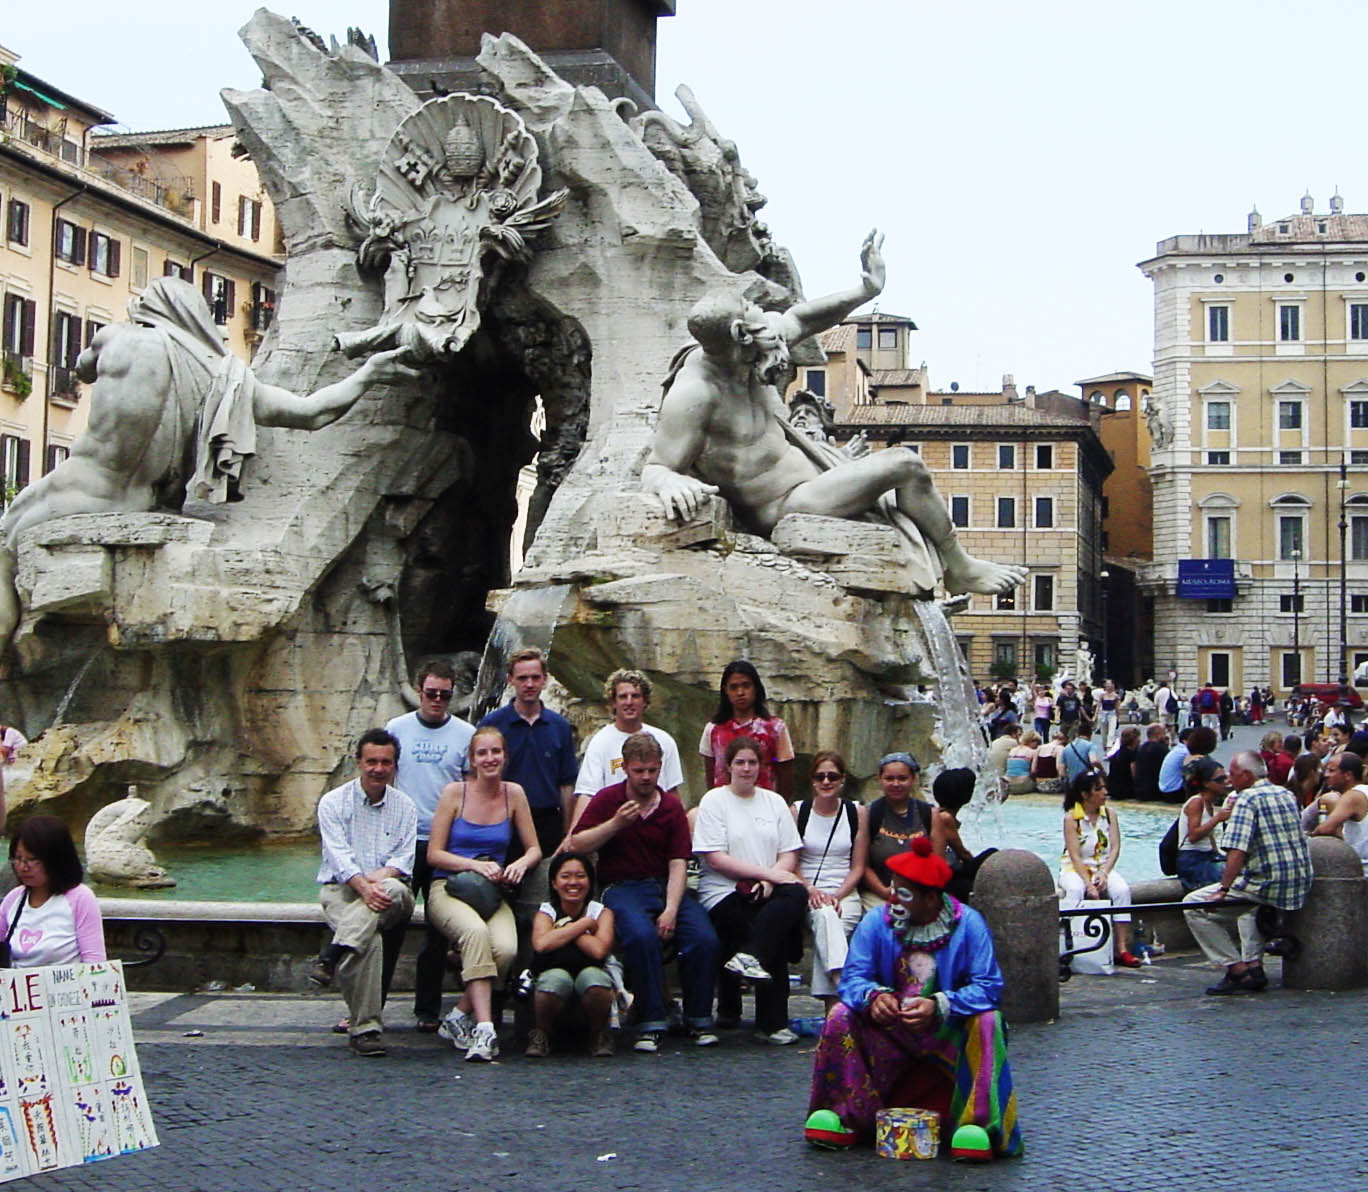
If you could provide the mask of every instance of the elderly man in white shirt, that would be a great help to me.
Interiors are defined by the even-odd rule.
[[[350,1012],[349,1041],[353,1052],[368,1058],[387,1054],[381,1039],[383,949],[381,933],[408,921],[415,903],[412,892],[404,880],[411,874],[416,844],[418,813],[414,802],[392,785],[401,747],[387,730],[376,728],[363,733],[357,747],[358,778],[323,795],[317,810],[323,857],[317,877],[324,914],[333,930],[333,939],[312,967],[309,979],[321,986],[330,985],[335,974]]]

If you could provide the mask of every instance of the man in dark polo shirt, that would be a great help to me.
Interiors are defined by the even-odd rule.
[[[686,862],[693,849],[686,814],[678,796],[658,788],[663,748],[653,735],[638,731],[622,742],[621,753],[626,780],[598,791],[588,803],[567,846],[570,851],[599,854],[598,875],[603,887],[602,902],[614,912],[619,954],[625,963],[627,983],[636,1000],[640,1036],[634,1045],[636,1052],[658,1052],[660,1036],[668,1026],[664,1001],[663,942],[676,940],[686,1023],[697,1046],[716,1046],[712,1010],[719,946],[711,920],[696,899],[685,894]]]

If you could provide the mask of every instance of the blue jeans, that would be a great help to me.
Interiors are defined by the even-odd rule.
[[[1179,850],[1177,861],[1178,876],[1186,893],[1221,881],[1225,866],[1225,858],[1212,850]]]
[[[664,980],[662,946],[655,919],[665,907],[664,883],[655,879],[638,879],[614,883],[603,892],[602,901],[614,913],[619,955],[625,964],[627,984],[637,1000],[637,1024],[642,1031],[665,1030],[668,1024],[664,1001]],[[720,945],[711,920],[695,897],[686,893],[681,902],[676,921],[675,935],[685,1018],[691,1028],[710,1028],[713,1022],[712,1005]]]

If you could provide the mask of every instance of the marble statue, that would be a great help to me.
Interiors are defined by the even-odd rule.
[[[1164,449],[1173,439],[1173,428],[1164,412],[1162,404],[1152,392],[1144,399],[1143,414],[1154,449]]]
[[[766,536],[790,513],[854,519],[877,510],[894,524],[915,551],[911,583],[928,592],[940,577],[949,593],[1005,593],[1025,579],[1026,568],[974,559],[960,546],[945,505],[918,453],[897,445],[854,461],[793,431],[775,384],[790,366],[790,347],[832,326],[884,289],[885,266],[881,251],[882,237],[872,231],[861,246],[861,282],[851,290],[796,304],[783,312],[768,312],[731,292],[715,292],[700,300],[689,314],[688,327],[696,342],[678,353],[671,365],[657,427],[640,480],[671,518],[686,519],[696,515],[706,497],[720,492],[749,531]]]
[[[385,308],[380,322],[365,331],[338,333],[336,343],[348,357],[383,348],[404,347],[419,363],[444,363],[461,350],[480,326],[482,310],[505,262],[527,263],[532,257],[526,240],[546,227],[563,209],[568,192],[562,189],[538,199],[541,180],[536,143],[518,116],[489,97],[455,94],[428,101],[403,121],[388,143],[372,194],[353,191],[349,215],[366,236],[356,254],[361,271],[385,274]]]
[[[224,345],[204,297],[195,287],[177,277],[160,277],[128,303],[129,322],[105,326],[76,361],[79,379],[91,385],[89,424],[61,465],[21,491],[0,520],[0,648],[10,640],[22,612],[14,585],[15,553],[20,534],[41,523],[71,514],[179,510],[187,494],[215,503],[239,500],[243,463],[254,454],[257,424],[317,430],[343,416],[369,387],[417,374],[401,362],[402,349],[374,356],[348,377],[305,397],[263,383]]]
[[[1077,678],[1079,684],[1093,685],[1093,674],[1095,657],[1089,648],[1089,643],[1085,640],[1080,640],[1075,654]]]
[[[136,787],[130,787],[128,795],[99,809],[88,821],[85,833],[86,868],[96,881],[148,889],[170,887],[177,884],[156,861],[156,857],[147,846],[145,836],[152,823],[151,803],[136,796]]]

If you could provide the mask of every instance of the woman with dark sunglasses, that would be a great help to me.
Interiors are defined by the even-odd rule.
[[[837,985],[847,952],[847,941],[864,914],[859,889],[868,853],[869,839],[867,809],[855,800],[844,797],[846,766],[838,752],[826,750],[815,753],[812,765],[812,796],[791,806],[804,845],[799,855],[799,873],[808,895],[808,924],[814,941],[811,995],[821,997],[829,1010],[836,1000]]]

